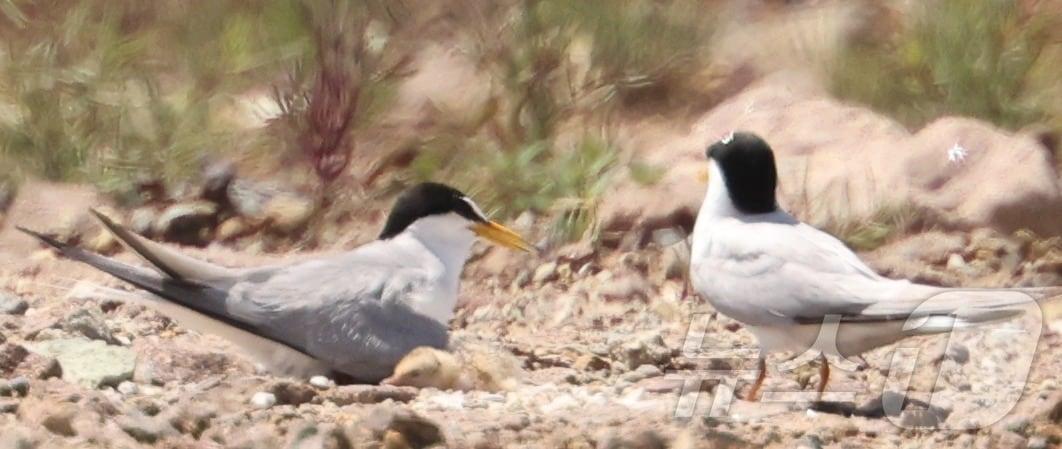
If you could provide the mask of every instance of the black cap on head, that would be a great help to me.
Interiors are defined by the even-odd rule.
[[[754,134],[740,132],[728,137],[709,146],[706,152],[707,157],[716,161],[723,175],[730,199],[739,212],[750,214],[769,213],[777,209],[775,194],[777,183],[777,173],[772,149],[763,139]]]
[[[473,222],[483,222],[487,221],[473,205],[462,192],[446,185],[437,183],[427,182],[413,186],[399,196],[388,217],[383,230],[380,235],[379,239],[387,239],[399,234],[418,219],[433,215],[440,215],[448,213],[455,213]]]

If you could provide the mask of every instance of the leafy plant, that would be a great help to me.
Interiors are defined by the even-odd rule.
[[[173,2],[142,2],[130,0],[88,0],[77,2],[0,3],[0,19],[10,23],[0,26],[3,49],[0,55],[0,104],[6,105],[0,117],[0,158],[13,162],[20,172],[57,180],[93,181],[109,190],[121,190],[136,177],[150,176],[172,181],[188,179],[202,157],[233,146],[236,134],[219,115],[229,96],[248,88],[285,60],[302,51],[303,31],[280,11],[290,11],[296,0],[270,0],[252,3],[231,1],[209,2],[191,9]]]
[[[1058,76],[1042,73],[1042,67],[1051,66],[1044,56],[1052,42],[1051,33],[1062,27],[1062,20],[1055,14],[1027,14],[1020,9],[1017,2],[1008,0],[941,0],[919,3],[910,19],[885,41],[854,41],[831,67],[832,89],[838,96],[860,102],[891,115],[908,126],[918,127],[941,115],[954,114],[973,116],[1013,129],[1042,120],[1051,112],[1047,100],[1035,94],[1038,83],[1047,82],[1058,86]]]

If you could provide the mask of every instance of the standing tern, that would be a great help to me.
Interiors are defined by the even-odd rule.
[[[745,397],[754,401],[766,375],[766,355],[773,352],[795,351],[798,355],[809,350],[818,352],[822,361],[817,389],[820,399],[830,376],[826,355],[850,357],[910,336],[940,333],[956,328],[1008,318],[1020,314],[1021,306],[1062,294],[1062,287],[995,289],[950,289],[885,278],[876,273],[835,237],[803,223],[779,207],[776,199],[777,173],[772,148],[758,136],[748,133],[735,133],[709,146],[705,152],[709,161],[708,188],[696,220],[692,238],[690,276],[693,287],[721,313],[742,323],[754,334],[760,347],[757,378]],[[837,325],[831,336],[822,331],[825,322]]]
[[[377,240],[338,255],[273,266],[233,270],[193,258],[128,231],[98,212],[92,211],[117,238],[152,265],[155,270],[130,265],[61,242],[23,227],[19,229],[54,247],[67,258],[83,262],[156,295],[144,302],[191,328],[220,335],[233,342],[276,374],[306,377],[318,374],[340,376],[351,381],[375,383],[391,374],[396,364],[409,352],[419,346],[446,348],[448,340],[448,324],[458,298],[459,278],[477,235],[506,247],[529,251],[533,248],[516,233],[489,219],[469,197],[446,185],[425,182],[407,190],[396,201]]]

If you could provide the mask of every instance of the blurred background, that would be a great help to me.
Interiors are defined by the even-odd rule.
[[[393,426],[422,448],[446,439],[452,447],[643,448],[1057,447],[1061,443],[1062,301],[1043,304],[1043,335],[1031,362],[1011,332],[988,338],[918,340],[924,349],[900,418],[905,426],[967,426],[969,415],[1001,412],[1022,399],[1006,419],[974,432],[899,430],[882,408],[892,347],[866,354],[872,369],[834,373],[830,389],[858,392],[858,409],[815,412],[797,404],[763,402],[734,410],[733,421],[708,416],[715,399],[702,396],[691,420],[676,419],[676,396],[707,370],[752,369],[755,360],[705,358],[682,351],[694,317],[710,316],[703,348],[754,348],[752,335],[690,291],[688,237],[706,189],[699,181],[708,145],[737,130],[756,132],[773,146],[780,174],[779,202],[799,218],[839,237],[881,274],[940,286],[1062,286],[1062,184],[1058,138],[1062,124],[1062,0],[0,0],[0,447],[378,447]],[[466,267],[450,336],[487,342],[496,350],[481,361],[517,359],[527,375],[513,391],[401,391],[367,384],[321,388],[264,374],[215,335],[194,333],[150,309],[108,299],[95,286],[126,288],[118,280],[56,255],[13,228],[18,224],[138,265],[87,211],[90,206],[151,239],[182,245],[181,252],[228,266],[254,266],[349,249],[376,237],[398,192],[425,179],[453,184],[543,250],[533,255],[477,244]],[[819,370],[809,365],[767,378],[768,391],[812,391]],[[70,345],[41,356],[33,348],[58,341]],[[263,392],[275,392],[276,405],[251,405]],[[1013,372],[1028,378],[1024,386],[998,381]],[[703,395],[716,394],[717,379],[702,384]]]
[[[138,216],[140,231],[183,243],[204,244],[215,238],[231,241],[276,221],[282,238],[266,246],[316,247],[342,238],[336,227],[355,219],[379,220],[380,208],[402,187],[421,180],[445,181],[469,192],[498,218],[543,224],[540,239],[547,244],[603,239],[600,201],[620,184],[652,189],[675,166],[669,148],[695,154],[728,130],[692,131],[707,113],[760,81],[781,74],[785,86],[815,85],[815,95],[876,112],[911,133],[944,116],[974,117],[1006,132],[1030,132],[1053,152],[1061,126],[1062,2],[1026,0],[845,1],[589,0],[418,1],[224,0],[211,2],[98,0],[64,1],[0,0],[0,181],[4,185],[0,203],[9,204],[19,187],[42,181],[91,185],[122,209],[148,208]],[[856,233],[855,243],[873,247],[890,231],[857,229],[830,214],[804,217],[841,234]],[[190,216],[190,230],[157,223],[170,204],[193,201],[175,215]],[[768,135],[780,125],[828,134],[837,123],[774,125],[751,130]],[[887,228],[910,213],[873,210]],[[667,141],[692,134],[702,138],[662,148]],[[243,217],[220,229],[228,217]],[[686,228],[693,217],[678,217]]]

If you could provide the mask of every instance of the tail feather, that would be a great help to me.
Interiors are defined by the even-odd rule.
[[[201,313],[207,314],[233,325],[245,328],[248,327],[241,323],[236,323],[223,311],[226,292],[213,287],[194,284],[166,277],[151,270],[134,266],[61,242],[54,238],[20,226],[15,226],[18,230],[36,238],[59,251],[64,257],[87,264],[128,283],[155,294],[162,298],[196,310]]]
[[[90,209],[91,213],[95,215],[99,221],[125,245],[171,279],[194,283],[204,284],[232,278],[235,274],[233,270],[190,257],[173,250],[136,234],[115,223],[105,215],[94,209]]]
[[[264,337],[254,326],[236,319],[225,310],[226,290],[212,286],[196,284],[164,275],[148,269],[132,266],[77,247],[65,244],[54,238],[17,225],[18,230],[36,238],[59,251],[64,257],[87,264],[155,295],[147,298],[138,298],[133,301],[151,307],[193,329],[217,335],[235,344],[253,358],[264,364],[277,373],[299,376],[328,373],[328,365],[309,356],[305,352],[286,343]],[[129,240],[134,242],[147,240],[137,237]]]

